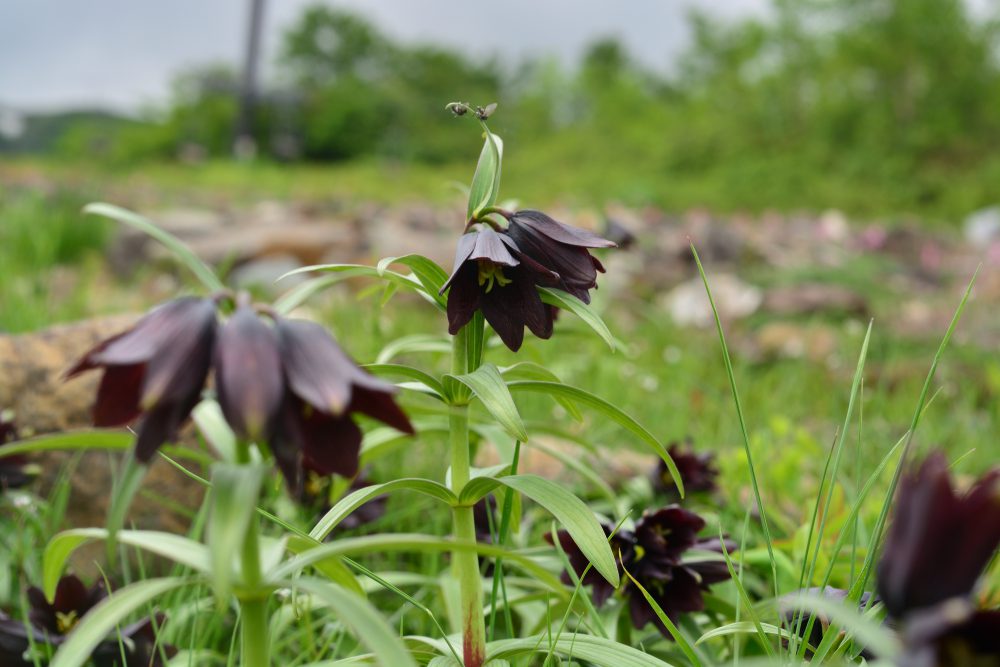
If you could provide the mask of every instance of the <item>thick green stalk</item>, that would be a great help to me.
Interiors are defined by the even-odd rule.
[[[466,667],[481,667],[485,660],[485,621],[483,611],[483,590],[477,555],[469,551],[456,551],[452,554],[453,572],[458,580],[460,589],[464,663]],[[450,407],[449,420],[451,456],[451,482],[454,493],[458,496],[470,478],[470,453],[468,429],[468,406],[463,399]],[[453,511],[454,535],[457,540],[464,542],[476,542],[476,537],[473,510],[472,506],[454,506]],[[467,349],[468,336],[471,328],[467,326],[453,338],[453,373],[457,375],[469,372]]]
[[[267,593],[261,590],[262,575],[258,533],[258,518],[255,512],[249,522],[241,550],[241,565],[244,586],[246,591],[239,599],[241,626],[241,667],[271,667],[267,609]],[[237,451],[237,456],[240,463],[250,463],[249,447],[244,443],[239,443]]]

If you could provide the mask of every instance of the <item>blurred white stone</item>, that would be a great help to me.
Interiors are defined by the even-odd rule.
[[[714,323],[714,316],[701,277],[695,277],[677,286],[665,296],[663,303],[675,323],[682,326],[711,327]],[[709,277],[709,284],[720,316],[724,321],[744,318],[757,311],[763,300],[763,292],[758,288],[748,284],[731,274],[721,274]]]
[[[964,220],[964,234],[968,241],[978,246],[983,246],[1000,237],[1000,206],[994,206],[974,211]]]

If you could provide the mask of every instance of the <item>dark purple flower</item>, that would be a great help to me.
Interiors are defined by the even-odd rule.
[[[98,426],[122,426],[142,415],[136,446],[136,458],[147,463],[161,444],[172,438],[200,399],[211,363],[212,351],[217,325],[215,303],[209,299],[186,297],[163,304],[147,314],[128,330],[102,342],[85,354],[67,373],[67,379],[94,368],[104,368],[93,414],[94,424]]]
[[[99,580],[89,588],[76,576],[66,575],[58,583],[53,601],[49,602],[40,589],[31,586],[26,593],[29,605],[26,623],[0,614],[0,663],[5,667],[31,666],[35,663],[24,658],[25,653],[32,644],[55,646],[61,645],[83,616],[108,595],[103,583]],[[168,656],[176,653],[175,648],[157,645],[152,619],[147,618],[120,629],[121,643],[116,632],[98,645],[91,657],[96,667],[114,667],[122,665],[122,651],[124,646],[125,667],[157,667],[162,665],[161,650]],[[162,624],[163,616],[157,615],[158,622]]]
[[[415,433],[408,418],[394,400],[395,386],[375,378],[356,365],[322,326],[312,322],[279,318],[275,325],[285,391],[283,401],[279,408],[271,446],[276,462],[294,491],[301,488],[304,467],[323,475],[336,474],[352,478],[358,473],[361,432],[353,420],[352,413],[360,413],[383,422],[405,433]]]
[[[1000,468],[985,474],[965,495],[958,494],[952,485],[945,456],[937,451],[926,458],[918,470],[903,477],[896,500],[895,517],[888,530],[877,572],[879,594],[892,618],[905,619],[911,612],[932,607],[953,598],[970,598],[976,582],[1000,543]]]
[[[973,597],[975,584],[1000,546],[1000,469],[994,469],[980,478],[969,491],[961,495],[953,488],[945,455],[934,451],[917,470],[902,477],[896,501],[895,516],[888,530],[877,572],[879,594],[885,604],[890,619],[900,627],[905,651],[899,664],[909,667],[981,667],[1000,665],[1000,611],[976,611]]]
[[[611,540],[612,551],[638,583],[644,588],[671,620],[676,620],[679,614],[704,610],[703,591],[709,590],[709,585],[728,579],[730,575],[725,562],[715,559],[683,558],[688,550],[719,551],[718,540],[698,538],[697,534],[706,524],[701,517],[677,505],[671,505],[654,512],[646,511],[636,523],[634,531],[619,530]],[[642,594],[627,578],[623,578],[622,590],[628,601],[632,625],[639,630],[651,621],[669,638],[668,632]],[[576,574],[581,577],[589,562],[566,531],[560,531],[557,536]],[[595,604],[600,605],[615,591],[592,567],[581,581],[585,585],[592,585]],[[611,527],[604,525],[605,532],[610,535]]]
[[[524,257],[528,257],[559,276],[559,288],[575,296],[586,303],[590,302],[589,290],[596,288],[597,271],[603,272],[604,268],[598,259],[590,254],[589,249],[615,247],[615,243],[585,230],[560,223],[540,211],[523,210],[513,213],[509,218],[509,225],[506,232],[513,240]]]
[[[718,539],[698,539],[697,534],[706,524],[700,516],[677,505],[671,505],[654,512],[645,512],[636,523],[633,562],[625,562],[630,572],[673,621],[681,614],[704,610],[702,591],[708,591],[710,585],[728,579],[730,575],[726,563],[719,559],[683,560],[682,555],[691,548],[706,551],[719,551]],[[666,636],[666,628],[660,622],[652,608],[639,591],[631,591],[628,596],[631,618],[635,628],[642,628],[646,623],[654,622]]]
[[[559,286],[559,275],[523,254],[510,236],[504,232],[498,232],[485,224],[477,224],[459,239],[453,271],[440,292],[448,290],[447,309],[450,334],[455,335],[469,322],[476,311],[480,310],[508,348],[515,352],[522,345],[525,325],[538,337],[545,339],[551,336],[553,328],[552,309],[541,301],[536,286]]]
[[[0,457],[0,491],[10,489],[19,488],[29,484],[35,479],[36,474],[31,465],[27,456],[23,454],[16,454],[10,456]],[[9,412],[0,411],[0,446],[17,439],[18,435],[17,427]]]
[[[718,472],[714,464],[714,454],[709,452],[699,453],[694,450],[689,439],[684,445],[673,443],[668,447],[668,452],[677,467],[687,493],[716,492],[716,479]],[[679,493],[666,463],[660,460],[653,472],[651,481],[655,492],[666,495],[675,500],[679,500]]]

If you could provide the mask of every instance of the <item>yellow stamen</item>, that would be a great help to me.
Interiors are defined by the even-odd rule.
[[[57,630],[62,634],[66,634],[75,627],[79,619],[76,611],[71,611],[67,613],[61,612],[56,612],[56,620]]]
[[[512,282],[512,280],[504,276],[501,265],[485,260],[478,260],[478,284],[482,286],[486,285],[485,292],[489,294],[495,283],[503,287]]]

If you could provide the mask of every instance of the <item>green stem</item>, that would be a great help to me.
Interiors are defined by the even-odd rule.
[[[483,591],[477,554],[470,551],[457,551],[452,554],[453,572],[458,580],[460,589],[464,663],[466,667],[481,667],[485,660],[485,620],[483,612]],[[451,457],[451,477],[452,489],[457,496],[470,479],[470,454],[468,424],[468,406],[463,400],[450,408],[449,417]],[[454,535],[457,540],[463,542],[476,542],[473,506],[460,505],[453,507]],[[472,328],[467,326],[453,338],[453,373],[457,375],[468,372],[468,337]]]
[[[239,598],[241,625],[242,667],[271,667],[270,654],[267,605],[267,593],[261,590],[262,574],[259,546],[258,527],[259,520],[255,512],[248,525],[241,550],[241,566],[245,591]],[[237,460],[241,463],[250,463],[249,444],[241,442],[237,446]]]

